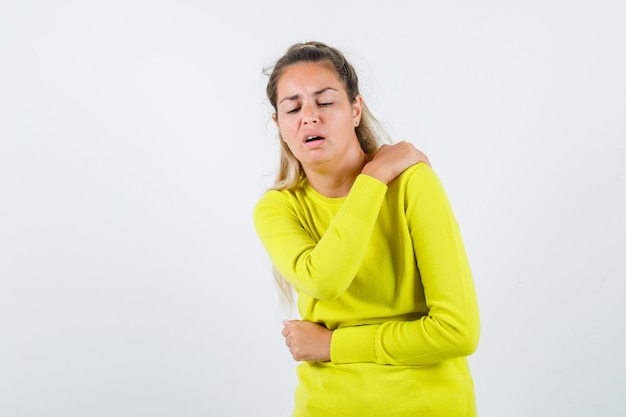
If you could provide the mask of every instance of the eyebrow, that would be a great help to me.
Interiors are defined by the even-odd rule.
[[[318,96],[329,90],[338,91],[337,89],[330,87],[326,87],[322,89],[314,92],[312,96]],[[286,100],[295,100],[299,98],[300,97],[299,93],[294,95],[285,97],[281,100],[280,100],[279,104]]]

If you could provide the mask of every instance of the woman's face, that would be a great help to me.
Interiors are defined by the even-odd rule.
[[[305,170],[332,168],[333,164],[339,164],[349,153],[362,152],[355,131],[361,117],[362,99],[359,95],[351,102],[346,91],[331,65],[323,63],[297,63],[286,68],[277,83],[277,112],[273,118],[279,129],[282,138]]]

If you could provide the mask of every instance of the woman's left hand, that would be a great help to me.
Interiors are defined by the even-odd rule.
[[[291,353],[293,358],[298,361],[330,361],[330,347],[332,331],[321,325],[316,323],[306,321],[294,320],[286,320],[282,322],[284,326],[282,334],[285,338],[285,342]]]

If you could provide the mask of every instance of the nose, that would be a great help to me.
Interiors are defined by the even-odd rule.
[[[318,115],[314,107],[310,105],[305,105],[302,109],[302,119],[303,123],[307,124],[311,124],[319,122],[318,121]]]

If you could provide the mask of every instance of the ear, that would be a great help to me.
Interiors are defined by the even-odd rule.
[[[360,123],[361,118],[362,114],[363,100],[362,96],[360,94],[356,95],[352,104],[353,110],[353,114],[354,126],[357,127]]]
[[[281,135],[280,127],[277,115],[278,114],[274,113],[272,115],[272,119],[276,126],[277,127],[280,139],[283,140],[282,133]]]

